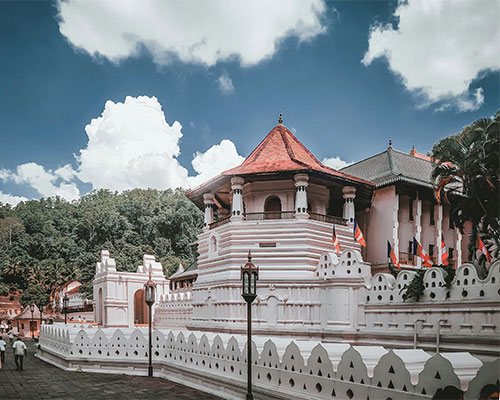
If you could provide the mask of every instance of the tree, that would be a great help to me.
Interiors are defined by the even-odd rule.
[[[436,181],[435,196],[438,203],[444,202],[451,205],[451,216],[456,226],[463,231],[464,222],[470,221],[484,239],[485,244],[489,247],[494,258],[498,258],[498,252],[500,236],[500,217],[499,213],[500,193],[499,165],[500,161],[500,110],[494,117],[481,119],[464,128],[461,132],[447,137],[436,143],[431,151],[431,155],[436,162],[432,176]]]
[[[36,304],[40,311],[48,304],[49,300],[49,293],[40,285],[34,285],[36,286],[31,286],[23,292],[21,296],[20,301],[23,307],[25,307],[31,304]]]

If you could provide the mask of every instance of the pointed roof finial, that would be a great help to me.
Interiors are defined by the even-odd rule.
[[[412,149],[410,152],[410,155],[415,155],[416,153],[415,147],[413,144]]]
[[[389,149],[392,149],[392,139],[389,139]]]
[[[250,263],[252,258],[251,251],[250,249],[249,249],[247,257],[248,258],[248,262]]]
[[[280,112],[279,119],[278,118],[278,123],[281,125],[283,121],[282,114],[281,110]]]

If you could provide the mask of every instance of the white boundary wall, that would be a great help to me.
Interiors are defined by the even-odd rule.
[[[254,391],[259,399],[388,399],[431,399],[438,389],[453,386],[464,391],[464,399],[478,399],[483,386],[497,383],[500,359],[484,363],[467,353],[440,353],[432,356],[422,350],[388,350],[380,346],[350,346],[346,344],[321,343],[317,341],[291,341],[285,338],[271,338],[256,336],[253,345],[253,365]],[[245,336],[183,331],[155,331],[153,333],[153,352],[154,374],[228,399],[241,399],[246,390],[246,340]],[[38,354],[39,358],[67,370],[106,373],[121,373],[135,375],[147,375],[147,356],[148,346],[146,329],[108,328],[103,329],[92,327],[82,329],[56,324],[43,326]]]

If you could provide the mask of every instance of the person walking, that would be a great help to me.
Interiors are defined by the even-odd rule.
[[[27,348],[26,346],[19,336],[18,336],[13,346],[13,354],[15,355],[15,359],[16,369],[19,371],[23,371],[23,361],[24,355],[27,355]]]
[[[2,339],[4,338],[0,336],[0,365],[3,365],[5,362],[5,352],[7,343]]]
[[[14,344],[13,343],[14,333],[12,328],[7,332],[9,339],[10,345]]]

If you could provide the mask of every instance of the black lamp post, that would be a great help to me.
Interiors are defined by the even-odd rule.
[[[31,320],[30,327],[32,339],[34,339],[33,321],[34,305],[34,304],[32,304],[28,307],[30,307],[31,315]]]
[[[148,281],[145,283],[144,287],[145,297],[145,301],[148,306],[149,316],[148,320],[149,326],[149,350],[148,354],[149,358],[148,372],[148,376],[151,377],[153,376],[152,357],[152,307],[155,301],[155,289],[156,285],[151,278],[151,272],[150,272]]]
[[[242,290],[242,296],[247,303],[247,391],[246,400],[253,400],[252,387],[252,335],[251,324],[252,320],[251,315],[251,305],[256,297],[256,284],[258,277],[259,269],[251,261],[252,256],[249,249],[248,258],[248,262],[241,268]]]
[[[66,293],[63,298],[63,309],[65,317],[65,324],[67,324],[67,313],[69,306],[69,299]]]

